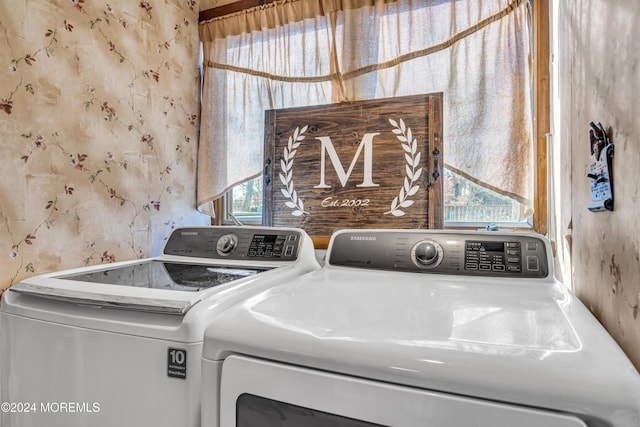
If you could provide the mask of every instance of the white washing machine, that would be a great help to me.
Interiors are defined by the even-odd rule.
[[[2,380],[2,427],[82,426],[103,427],[111,426],[200,427],[201,360],[204,329],[221,312],[252,295],[319,267],[310,238],[302,230],[283,228],[242,227],[194,227],[173,230],[160,257],[83,268],[33,277],[15,285],[3,295],[0,317]]]
[[[640,376],[618,346],[579,300],[553,278],[551,250],[547,240],[532,234],[497,232],[476,232],[345,230],[332,235],[325,266],[284,285],[262,292],[222,314],[206,330],[203,351],[203,427],[373,426],[472,427],[640,427]]]

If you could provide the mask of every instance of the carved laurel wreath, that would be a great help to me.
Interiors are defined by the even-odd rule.
[[[398,196],[394,198],[391,204],[391,209],[383,214],[391,214],[398,217],[406,214],[401,208],[409,208],[415,201],[408,199],[419,191],[420,186],[416,183],[422,174],[422,167],[418,168],[422,154],[417,149],[417,140],[413,137],[411,129],[407,127],[404,121],[400,119],[399,123],[392,119],[388,119],[393,128],[392,132],[402,144],[406,161],[404,182]],[[293,180],[293,163],[298,148],[305,137],[304,133],[308,130],[308,125],[301,128],[296,127],[292,136],[289,137],[287,145],[284,149],[281,164],[282,171],[279,175],[280,180],[284,186],[280,191],[286,199],[285,205],[289,208],[295,210],[291,213],[294,217],[309,213],[304,208],[303,200],[297,194]]]
[[[402,147],[405,152],[405,158],[406,162],[405,169],[406,173],[403,186],[400,190],[399,195],[392,200],[391,209],[383,214],[391,214],[395,216],[402,216],[406,213],[399,208],[408,208],[415,202],[408,197],[415,195],[419,189],[419,184],[416,184],[422,172],[422,168],[418,168],[421,157],[421,153],[417,151],[417,140],[413,137],[411,129],[407,127],[401,118],[398,124],[395,120],[389,119],[389,123],[395,128],[392,131],[396,136],[398,140],[402,143]]]
[[[285,188],[280,189],[283,195],[288,201],[284,203],[288,208],[295,209],[292,213],[293,216],[299,216],[309,213],[304,210],[304,204],[302,199],[297,196],[293,181],[292,168],[297,149],[305,138],[304,134],[309,126],[305,126],[301,129],[296,127],[292,136],[289,137],[287,147],[284,148],[284,154],[281,160],[281,168],[283,172],[278,175]]]

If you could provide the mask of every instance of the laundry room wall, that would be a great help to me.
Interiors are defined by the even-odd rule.
[[[206,10],[217,7],[234,2],[235,0],[200,0],[199,6],[201,11]]]
[[[561,215],[560,240],[570,250],[574,291],[605,326],[640,369],[640,180],[638,176],[640,165],[640,121],[637,116],[640,111],[640,36],[640,3],[635,0],[587,0],[565,2],[558,0],[556,4],[558,45],[555,54],[558,68],[556,101],[557,107],[553,141],[561,155],[555,159],[560,170],[559,182],[563,203],[556,214]],[[589,170],[589,121],[601,122],[608,130],[615,147],[613,176],[615,199],[614,211],[594,213],[586,209],[591,200]]]
[[[208,224],[209,219],[195,211],[196,150],[199,114],[199,72],[197,67],[199,50],[197,0],[164,0],[95,2],[82,0],[0,0],[0,215],[0,290],[30,275],[74,267],[132,259],[158,254],[168,233],[175,226]]]

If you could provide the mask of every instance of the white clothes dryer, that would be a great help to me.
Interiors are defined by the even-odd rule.
[[[103,427],[112,426],[200,427],[201,353],[205,327],[220,313],[254,294],[319,267],[310,238],[302,230],[285,228],[241,227],[194,227],[174,229],[159,257],[82,268],[33,277],[14,285],[3,295],[0,313],[1,395],[4,403],[2,414],[2,427],[82,426]]]
[[[206,330],[203,352],[203,427],[373,426],[442,427],[640,427],[640,376],[618,345],[579,300],[553,276],[551,250],[547,240],[534,234],[498,232],[459,232],[404,230],[345,230],[332,235],[325,266],[283,285],[257,294],[219,316]]]

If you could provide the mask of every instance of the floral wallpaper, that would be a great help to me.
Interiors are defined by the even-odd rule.
[[[208,224],[210,219],[195,211],[196,148],[199,122],[198,9],[197,0],[112,0],[107,2],[86,0],[0,0],[0,200],[0,289],[4,289],[28,276],[69,268],[158,255],[167,236],[175,226]]]

